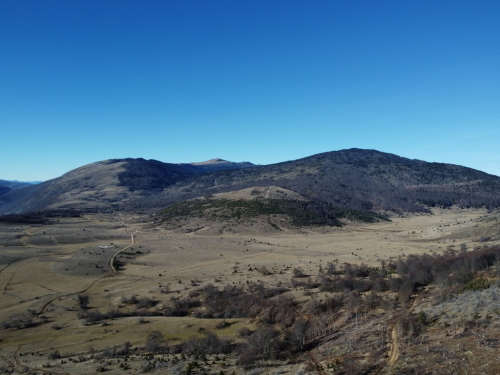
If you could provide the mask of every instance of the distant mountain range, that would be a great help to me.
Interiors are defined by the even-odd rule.
[[[10,192],[10,191],[33,185],[41,182],[38,181],[34,182],[25,182],[14,180],[11,181],[7,180],[0,180],[0,195]]]
[[[297,160],[262,166],[246,162],[237,163],[216,159],[200,163],[170,164],[154,160],[136,159],[116,159],[97,162],[75,169],[58,178],[35,185],[12,189],[0,195],[0,214],[19,213],[48,209],[131,210],[139,210],[151,212],[188,199],[255,187],[278,186],[295,192],[307,200],[337,207],[365,211],[424,212],[431,206],[450,206],[500,208],[500,177],[457,165],[427,162],[409,159],[373,150],[349,149],[319,154]]]
[[[37,184],[42,182],[44,181],[27,181],[9,180],[0,180],[0,183],[4,182],[11,183],[27,184],[30,185]]]
[[[185,164],[180,165],[191,165],[197,167],[198,171],[209,172],[224,170],[237,169],[252,167],[257,166],[249,162],[243,162],[237,163],[228,161],[221,159],[217,158],[213,159],[203,162],[196,162]]]

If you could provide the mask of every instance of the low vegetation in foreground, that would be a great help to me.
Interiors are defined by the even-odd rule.
[[[456,249],[453,245],[442,255],[411,255],[381,263],[378,267],[329,261],[319,266],[317,275],[309,275],[299,268],[289,270],[263,267],[251,270],[261,275],[261,281],[215,286],[221,281],[200,285],[194,279],[188,294],[181,296],[171,292],[167,285],[162,286],[165,299],[161,301],[144,296],[123,296],[117,309],[103,312],[91,307],[92,302],[86,294],[78,295],[79,310],[76,317],[84,326],[107,325],[117,319],[136,317],[145,328],[152,319],[187,316],[204,321],[215,320],[214,329],[199,328],[197,333],[181,340],[166,338],[161,329],[147,330],[142,344],[117,343],[102,350],[84,354],[54,352],[47,356],[43,365],[49,373],[62,371],[77,363],[92,364],[97,372],[134,369],[144,372],[183,374],[264,374],[280,372],[334,374],[467,374],[474,373],[495,374],[499,372],[498,350],[500,319],[500,246],[480,247],[470,250],[463,245]],[[47,324],[34,314],[29,325],[18,322],[6,322],[3,329],[26,329],[39,324]],[[272,274],[291,270],[291,281],[272,286],[268,281]],[[233,333],[230,326],[245,322]]]

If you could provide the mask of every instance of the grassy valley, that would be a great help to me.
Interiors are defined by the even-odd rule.
[[[370,150],[350,149],[267,166],[214,160],[203,163],[173,164],[141,159],[118,159],[89,164],[50,181],[1,193],[0,199],[0,249],[0,374],[60,374],[121,373],[222,374],[498,374],[500,307],[498,303],[500,274],[499,178],[459,166],[420,162]]]
[[[433,209],[433,213],[393,216],[391,221],[376,219],[373,223],[343,219],[341,210],[336,217],[343,225],[293,224],[293,210],[304,206],[287,206],[298,202],[240,199],[228,200],[210,198],[186,202],[151,217],[116,214],[47,215],[45,223],[1,222],[0,233],[3,246],[0,271],[2,336],[0,344],[1,367],[7,373],[144,373],[238,374],[297,373],[436,373],[476,371],[493,375],[496,361],[478,360],[482,355],[495,356],[496,326],[500,321],[495,302],[498,288],[498,215],[481,210]],[[286,231],[265,223],[281,216],[289,216]],[[212,228],[186,231],[172,226],[183,221],[185,228],[198,225],[201,221]],[[226,230],[231,220],[241,221],[246,231]]]

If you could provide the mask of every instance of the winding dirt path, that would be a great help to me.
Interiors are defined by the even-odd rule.
[[[390,337],[389,335],[390,344],[388,354],[388,359],[386,364],[373,373],[375,375],[383,374],[387,367],[391,367],[395,364],[398,359],[400,355],[399,334],[399,323],[401,320],[404,313],[409,313],[413,312],[417,304],[419,297],[418,293],[409,309],[402,314],[400,314],[399,319],[398,318],[390,331]]]
[[[15,271],[15,270],[12,271],[10,275],[4,275],[10,271],[10,268],[9,270],[4,273],[4,274],[0,275],[0,290],[2,290],[2,294],[6,294],[8,286],[14,275]],[[0,270],[0,274],[10,266],[14,263],[20,260],[21,259],[15,259],[7,264],[5,267]]]
[[[125,250],[132,247],[135,243],[135,239],[134,235],[138,233],[137,229],[134,233],[130,233],[131,239],[131,244],[126,247],[116,252],[111,258],[109,264],[113,274],[116,274],[118,272],[116,268],[115,267],[114,262],[116,258],[117,254],[118,255]]]
[[[109,264],[112,272],[104,276],[95,280],[84,289],[79,291],[66,293],[57,296],[51,299],[44,304],[38,313],[38,315],[43,314],[46,310],[49,305],[58,299],[61,298],[70,296],[84,293],[87,291],[98,282],[106,278],[113,276],[118,272],[113,263],[117,255],[123,251],[129,248],[135,244],[135,240],[134,236],[138,231],[133,232],[135,233],[130,233],[131,237],[131,243],[127,246],[114,253],[110,260]]]
[[[399,342],[398,337],[399,333],[398,324],[396,323],[393,327],[391,331],[391,341],[390,345],[389,356],[387,365],[392,367],[395,363],[399,357],[400,353],[399,346]]]
[[[134,236],[138,231],[133,232],[135,233],[130,233],[131,237],[131,243],[127,246],[114,253],[110,260],[110,267],[112,272],[100,278],[95,280],[84,289],[79,291],[62,294],[55,297],[46,302],[42,307],[38,313],[39,315],[44,313],[50,304],[56,300],[61,298],[84,293],[88,290],[94,285],[98,282],[108,277],[113,276],[118,272],[114,266],[114,261],[117,255],[123,251],[129,248],[135,244],[135,240]],[[71,373],[54,371],[49,369],[44,368],[42,369],[28,366],[22,363],[20,359],[19,352],[21,348],[19,347],[14,355],[15,362],[11,361],[8,357],[4,355],[0,355],[0,356],[8,365],[16,370],[16,372],[22,373],[26,370],[28,370],[52,374],[57,375],[71,375]]]
[[[55,301],[61,298],[84,293],[87,291],[98,282],[108,277],[114,276],[118,271],[114,265],[114,262],[118,254],[127,249],[131,248],[135,243],[135,236],[138,232],[137,229],[134,233],[130,233],[125,229],[127,233],[131,235],[131,240],[130,244],[114,253],[110,259],[109,265],[110,267],[110,272],[106,275],[93,281],[84,289],[79,291],[60,294],[47,301],[41,308],[37,314],[43,314],[50,305]],[[19,353],[22,347],[19,347],[11,358],[4,354],[0,354],[0,359],[6,363],[6,366],[0,366],[0,375],[8,367],[12,367],[16,373],[23,373],[27,371],[33,371],[56,375],[69,375],[71,374],[63,371],[61,372],[45,368],[41,369],[41,368],[32,367],[22,363]],[[3,293],[7,290],[7,287],[15,272],[13,271],[5,284],[5,286],[2,285]],[[17,261],[17,259],[8,264],[0,270],[0,273],[8,268],[13,263]]]
[[[0,273],[6,269],[8,267],[15,262],[19,260],[20,259],[16,259],[8,263],[7,264],[5,267],[0,270]]]

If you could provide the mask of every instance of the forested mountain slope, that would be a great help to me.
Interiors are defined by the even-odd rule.
[[[455,165],[414,160],[372,150],[351,149],[324,153],[297,160],[265,166],[213,173],[186,179],[171,186],[164,191],[159,202],[173,203],[189,197],[225,191],[237,190],[252,186],[280,186],[297,192],[310,200],[320,200],[344,208],[364,210],[415,211],[425,211],[427,206],[437,205],[446,207],[454,204],[466,207],[479,207],[484,206],[491,208],[500,206],[500,177],[487,174],[473,169]]]
[[[409,159],[373,150],[350,149],[319,154],[297,160],[263,166],[255,166],[250,163],[233,163],[218,159],[203,163],[174,164],[142,159],[116,159],[93,163],[71,171],[56,179],[0,195],[0,214],[25,212],[50,208],[84,208],[97,209],[156,210],[191,198],[255,187],[279,186],[298,193],[307,200],[321,202],[340,208],[367,211],[385,211],[412,212],[427,211],[429,206],[496,207],[500,207],[500,177],[462,166]]]

